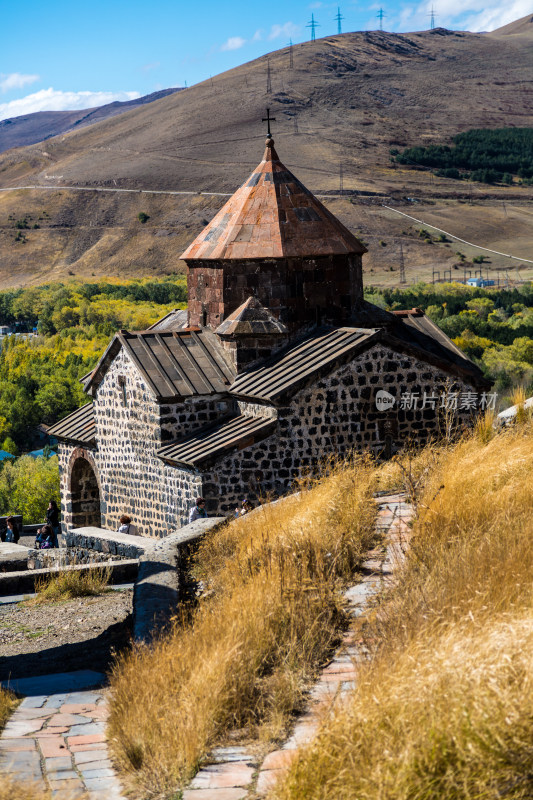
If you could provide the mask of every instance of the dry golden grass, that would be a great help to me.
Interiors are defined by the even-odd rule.
[[[352,574],[365,551],[374,540],[375,504],[371,496],[375,488],[375,467],[369,462],[360,459],[336,469],[313,486],[304,487],[299,494],[257,510],[213,534],[200,549],[196,570],[207,585],[209,593],[189,620],[176,620],[172,631],[151,647],[141,646],[118,662],[112,677],[112,700],[109,726],[115,756],[143,797],[168,796],[182,787],[212,745],[230,732],[248,738],[272,739],[283,735],[290,715],[301,705],[303,688],[332,649],[344,620],[338,588]]]
[[[99,595],[107,588],[111,573],[109,568],[103,566],[91,568],[87,570],[66,570],[37,580],[35,585],[36,597],[29,602],[33,604],[38,604],[61,600],[67,600],[78,597]]]
[[[487,441],[477,433],[447,451],[431,475],[422,498],[407,563],[389,597],[379,607],[374,621],[369,623],[369,634],[377,643],[374,661],[361,670],[358,686],[347,706],[324,724],[315,742],[304,752],[272,795],[278,800],[325,800],[469,800],[524,799],[533,797],[533,557],[533,425],[512,426]]]
[[[2,780],[0,784],[0,800],[51,800],[51,796],[50,792],[42,790],[39,786],[30,783],[13,782],[2,775]],[[67,795],[64,800],[68,800]]]
[[[17,701],[13,693],[0,687],[0,732],[4,726],[7,719],[17,705]]]

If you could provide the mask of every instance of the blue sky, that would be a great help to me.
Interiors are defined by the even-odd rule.
[[[337,3],[272,0],[258,3],[235,0],[230,4],[207,0],[184,3],[179,0],[97,0],[84,4],[62,0],[26,0],[23,4],[2,2],[2,34],[0,50],[0,119],[41,110],[82,109],[117,100],[126,100],[163,88],[193,84],[225,70],[286,45],[291,37],[296,44],[309,38],[308,23],[313,13],[318,24],[317,37],[336,33]],[[385,14],[384,29],[398,32],[429,28],[429,13],[434,5],[438,24],[450,28],[476,31],[491,30],[532,12],[529,0],[512,0],[504,6],[497,0],[425,0],[411,3],[401,0],[385,0],[375,3],[341,2],[343,32],[378,28],[377,13],[381,5]]]

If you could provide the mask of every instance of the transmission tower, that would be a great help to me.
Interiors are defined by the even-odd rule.
[[[269,59],[267,59],[267,74],[266,89],[266,93],[271,95],[272,91],[271,70]]]
[[[431,12],[428,16],[430,17],[430,29],[432,29],[432,30],[436,27],[435,22],[436,17],[434,9],[432,5]]]
[[[292,39],[290,39],[289,44],[289,68],[293,70],[294,65],[293,58],[293,46]]]
[[[344,18],[341,14],[340,10],[340,6],[338,9],[337,14],[334,19],[337,21],[337,33],[340,34],[342,33],[342,28],[341,23]]]
[[[379,28],[382,32],[383,30],[383,19],[386,15],[383,10],[384,9],[380,8],[377,15],[376,15],[379,20]]]
[[[315,41],[316,39],[315,33],[316,27],[317,27],[321,26],[314,20],[314,15],[312,12],[312,16],[311,21],[305,26],[311,28],[311,41]]]
[[[400,256],[399,261],[400,279],[400,284],[407,284],[406,278],[404,258],[403,250],[403,246],[400,241]]]

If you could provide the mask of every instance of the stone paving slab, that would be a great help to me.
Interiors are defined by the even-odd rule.
[[[88,670],[71,673],[65,673],[9,682],[21,694],[29,693],[10,718],[0,738],[0,775],[7,774],[16,779],[34,781],[42,789],[49,789],[55,800],[125,800],[109,756],[105,734],[105,721],[107,717],[107,699],[102,684],[106,681],[103,674]]]
[[[324,669],[310,693],[311,704],[306,714],[299,718],[291,736],[279,749],[268,754],[261,765],[255,788],[254,796],[268,794],[286,771],[302,746],[311,741],[315,737],[323,714],[329,713],[339,704],[348,703],[357,679],[356,664],[368,658],[370,654],[364,644],[357,641],[354,630],[343,636],[343,644],[333,660]],[[350,608],[351,615],[355,618],[367,612],[369,600],[388,585],[395,567],[405,556],[404,547],[408,540],[410,529],[408,522],[412,515],[411,507],[404,503],[402,496],[398,495],[378,497],[379,505],[376,528],[386,536],[386,548],[381,552],[375,550],[369,552],[362,567],[371,573],[363,577],[362,581],[348,589],[344,596]],[[212,797],[205,800],[216,800]]]

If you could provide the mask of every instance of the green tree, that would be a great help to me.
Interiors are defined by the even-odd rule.
[[[0,510],[2,514],[22,514],[25,523],[36,523],[44,521],[49,501],[54,498],[59,504],[59,472],[57,456],[35,459],[30,456],[22,456],[12,463],[6,463],[0,473]]]
[[[4,440],[0,449],[4,450],[4,451],[13,455],[13,456],[17,456],[19,452],[17,446],[11,437],[7,436]]]

